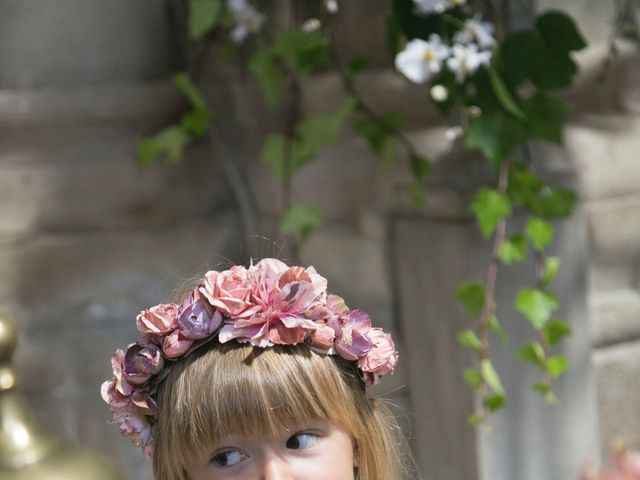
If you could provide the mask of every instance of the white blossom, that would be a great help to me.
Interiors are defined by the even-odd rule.
[[[467,0],[413,0],[415,9],[415,11],[419,14],[427,15],[432,14],[438,14],[443,12],[456,6],[465,4]]]
[[[430,94],[433,100],[437,102],[442,102],[446,101],[449,97],[449,93],[446,87],[440,84],[436,84],[430,89]]]
[[[453,142],[465,135],[464,134],[464,129],[460,126],[452,126],[446,130],[445,135],[448,141]]]
[[[466,77],[474,74],[480,66],[488,66],[492,57],[492,51],[479,51],[477,45],[472,43],[468,45],[463,45],[457,44],[452,47],[452,55],[446,61],[447,67],[454,73],[457,82],[462,83]]]
[[[236,24],[230,35],[233,41],[237,43],[241,43],[246,39],[249,34],[258,32],[261,28],[265,20],[265,16],[259,12],[250,4],[245,0],[227,0],[227,5],[234,17]]]
[[[421,39],[414,39],[407,43],[406,47],[402,52],[398,53],[395,59],[395,65],[397,69],[410,80],[415,83],[424,83],[428,81],[442,70],[443,64],[449,55],[450,51],[449,47],[443,44],[441,38],[436,34],[432,34],[427,42]]]
[[[494,37],[493,38],[494,26],[490,23],[481,21],[479,16],[475,17],[475,18],[466,20],[463,28],[456,33],[453,38],[454,43],[466,45],[473,43],[477,44],[482,49],[491,49],[495,47],[496,41]]]

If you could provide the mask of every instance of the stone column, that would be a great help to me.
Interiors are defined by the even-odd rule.
[[[99,397],[99,382],[111,376],[109,359],[116,346],[124,346],[136,338],[135,315],[142,309],[160,302],[185,279],[227,261],[238,250],[231,245],[237,227],[213,162],[200,146],[192,150],[181,169],[159,163],[149,168],[138,167],[135,154],[139,140],[174,120],[183,105],[167,80],[177,63],[167,3],[161,0],[90,2],[83,0],[0,0],[0,243],[0,306],[3,314],[15,318],[22,333],[16,361],[24,389],[44,425],[54,433],[108,454],[125,466],[133,479],[150,478],[149,468],[137,450],[120,437],[115,428],[105,426],[109,411]]]

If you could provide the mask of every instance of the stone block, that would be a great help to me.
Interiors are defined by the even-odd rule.
[[[23,236],[36,231],[90,230],[129,227],[155,227],[173,224],[181,219],[198,217],[228,201],[223,198],[224,192],[217,168],[206,148],[194,149],[182,165],[172,166],[158,162],[146,168],[139,165],[135,157],[137,146],[142,137],[129,127],[79,126],[24,129],[0,129],[0,235]]]
[[[640,342],[636,340],[595,350],[594,359],[596,370],[602,454],[607,456],[616,439],[625,439],[632,448],[640,448],[640,414],[640,384],[638,380],[640,376]]]
[[[111,82],[129,82],[142,81],[166,76],[173,68],[172,57],[173,53],[169,19],[165,3],[160,0],[131,3],[125,0],[112,0],[104,3],[88,2],[81,0],[66,0],[59,2],[51,2],[44,0],[33,0],[29,2],[4,1],[0,3],[0,56],[3,60],[0,70],[0,87],[19,89],[97,84]]]
[[[640,321],[640,292],[634,288],[623,289],[601,292],[596,290],[591,292],[591,303],[594,316],[594,341],[597,346],[604,346],[626,341],[630,339],[640,338]]]

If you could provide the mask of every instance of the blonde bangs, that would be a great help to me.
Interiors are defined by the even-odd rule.
[[[326,419],[351,431],[357,444],[361,439],[360,434],[366,430],[364,418],[372,415],[372,407],[363,395],[364,387],[351,362],[339,366],[340,358],[313,353],[307,346],[284,346],[262,349],[235,343],[222,345],[216,344],[177,363],[161,387],[158,398],[159,410],[158,420],[155,426],[156,450],[154,454],[155,480],[187,480],[186,469],[205,448],[212,448],[220,439],[234,434],[273,437],[287,430],[303,427],[318,419]]]

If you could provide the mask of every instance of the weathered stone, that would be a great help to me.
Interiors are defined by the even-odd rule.
[[[634,341],[595,350],[594,360],[596,368],[597,383],[602,455],[607,455],[617,439],[625,439],[632,448],[640,448],[640,417],[638,413],[640,409],[640,385],[638,381],[640,377],[640,342]]]
[[[594,288],[591,294],[591,302],[594,315],[594,341],[596,345],[609,345],[631,339],[640,338],[640,303],[640,291],[630,288],[622,288],[609,291],[600,292]]]

